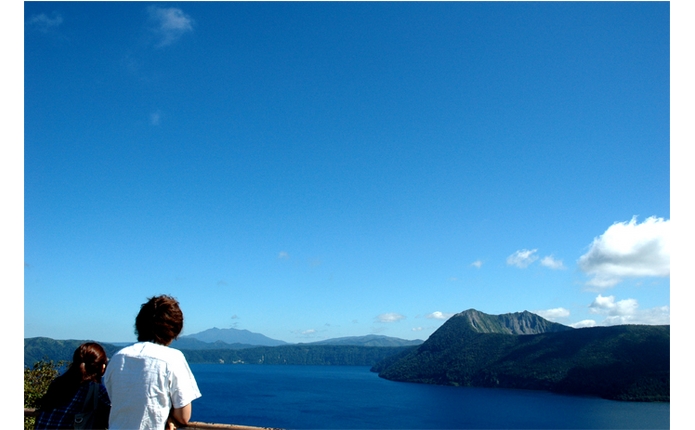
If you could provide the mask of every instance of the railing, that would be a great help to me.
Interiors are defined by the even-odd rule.
[[[190,429],[213,430],[223,429],[224,430],[281,430],[279,429],[274,429],[267,427],[260,427],[240,425],[228,424],[197,422],[193,421],[188,423],[185,427],[176,427],[179,429]],[[38,416],[38,411],[33,408],[24,408],[24,417],[34,417]]]

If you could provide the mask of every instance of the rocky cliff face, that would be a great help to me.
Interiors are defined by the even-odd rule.
[[[474,309],[470,309],[455,315],[452,319],[459,318],[467,322],[473,330],[479,333],[495,333],[517,335],[521,335],[536,334],[572,330],[572,328],[561,324],[551,322],[537,315],[527,311],[497,315],[489,315]]]

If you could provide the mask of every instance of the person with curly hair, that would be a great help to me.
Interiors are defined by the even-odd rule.
[[[172,429],[179,425],[187,425],[190,419],[192,410],[191,402],[202,396],[184,355],[180,351],[169,347],[172,341],[176,339],[183,329],[183,314],[176,299],[166,295],[152,297],[142,305],[135,321],[135,331],[138,342],[119,351],[112,357],[104,377],[104,382],[112,403],[109,423],[110,429]]]

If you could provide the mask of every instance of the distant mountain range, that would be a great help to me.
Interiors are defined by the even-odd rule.
[[[419,340],[408,340],[380,335],[368,335],[364,336],[344,337],[306,343],[309,345],[341,345],[362,346],[385,347],[391,347],[414,346],[422,344],[425,341]]]
[[[286,346],[288,351],[292,351],[294,346],[302,347],[304,352],[308,346],[312,351],[330,351],[326,346],[389,348],[392,350],[381,353],[370,353],[367,359],[355,362],[359,365],[372,365],[385,356],[393,353],[393,348],[420,345],[423,340],[406,340],[387,336],[373,335],[336,338],[309,343],[291,344],[245,330],[212,328],[199,333],[183,336],[172,342],[171,347],[181,350],[194,362],[212,362],[225,361],[256,362],[252,352],[242,355],[231,353],[204,353],[204,351],[234,351],[250,349],[261,351],[260,347],[275,347]],[[85,340],[55,340],[48,338],[39,337],[24,339],[24,366],[31,366],[39,360],[70,361],[74,350]],[[105,343],[100,342],[109,357],[121,348],[134,342]],[[291,360],[305,362],[305,358],[297,358],[298,354],[290,354]],[[324,359],[314,358],[320,363],[325,363]],[[338,359],[338,362],[345,363],[347,359]],[[343,348],[335,351],[349,351]]]
[[[182,337],[173,341],[170,346],[173,348],[181,350],[191,350],[224,349],[238,349],[251,348],[260,345],[236,343],[228,343],[221,341],[207,342],[188,337]]]
[[[533,389],[596,396],[620,400],[649,401],[670,401],[670,326],[627,325],[576,329],[548,321],[537,315],[527,312],[499,315],[490,315],[471,309],[452,317],[421,345],[385,359],[372,368],[382,378],[398,381],[447,385]]]
[[[181,337],[172,343],[172,347],[179,349],[197,350],[208,349],[242,349],[257,346],[270,346],[293,345],[286,342],[269,338],[261,334],[251,332],[247,330],[213,328],[201,332]],[[393,347],[410,346],[422,344],[423,340],[408,340],[380,335],[368,335],[364,336],[343,337],[299,344],[304,345],[339,345],[385,347]]]
[[[231,328],[226,329],[213,328],[197,333],[180,337],[176,342],[185,341],[189,339],[193,339],[207,343],[212,343],[221,342],[230,345],[237,344],[259,346],[276,346],[289,344],[287,342],[273,339],[258,333],[254,333],[247,330],[242,330]],[[195,345],[193,342],[191,345]]]

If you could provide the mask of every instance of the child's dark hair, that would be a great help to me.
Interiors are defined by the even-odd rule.
[[[147,341],[163,345],[168,345],[182,332],[184,318],[178,302],[175,298],[165,295],[150,297],[147,302],[141,305],[141,309],[136,318],[135,325],[135,331],[138,341],[142,342]]]

